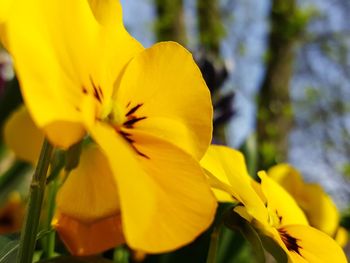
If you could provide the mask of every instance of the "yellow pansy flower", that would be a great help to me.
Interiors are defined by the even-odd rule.
[[[201,161],[202,166],[206,169],[214,187],[225,191],[231,195],[234,199],[239,201],[242,205],[235,207],[235,211],[247,220],[260,231],[261,234],[269,236],[279,244],[289,257],[290,262],[308,262],[312,263],[329,262],[347,262],[346,258],[342,250],[336,242],[327,235],[320,231],[314,228],[309,226],[306,218],[303,212],[293,198],[280,186],[263,172],[259,172],[259,176],[261,180],[261,184],[253,183],[247,172],[243,158],[236,159],[242,154],[234,150],[223,146],[210,146],[208,153]],[[216,176],[216,180],[211,177]],[[256,199],[255,203],[251,202]],[[253,193],[251,189],[255,190]]]
[[[297,202],[306,215],[311,226],[312,226],[324,232],[332,237],[336,236],[339,229],[340,216],[337,208],[331,198],[331,197],[326,194],[320,185],[313,183],[308,183],[304,182],[301,175],[298,171],[288,164],[278,164],[268,170],[268,175],[282,186]]]
[[[58,212],[54,223],[71,252],[77,254],[93,254],[121,241],[113,236],[122,229],[124,237],[129,246],[146,252],[155,253],[173,250],[190,242],[209,226],[215,214],[216,203],[203,172],[198,162],[210,144],[212,128],[212,109],[209,91],[190,53],[178,44],[170,42],[157,44],[146,50],[124,30],[120,3],[115,0],[98,1],[94,0],[55,0],[51,1],[37,0],[29,1],[19,0],[12,11],[15,15],[6,20],[4,34],[6,46],[12,55],[26,105],[35,123],[55,146],[65,149],[84,138],[88,133],[96,143],[83,148],[80,164],[70,175],[58,194],[57,200]],[[103,239],[108,243],[98,247],[97,243]]]

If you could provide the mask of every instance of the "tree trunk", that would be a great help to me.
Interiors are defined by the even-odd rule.
[[[170,40],[178,42],[183,45],[185,45],[187,40],[186,37],[186,30],[185,26],[183,4],[183,0],[154,0],[155,2],[156,9],[158,20],[156,24],[156,33],[157,41],[168,41]]]
[[[269,37],[268,57],[265,76],[262,85],[259,96],[258,115],[258,125],[259,163],[259,169],[265,169],[278,162],[283,162],[287,160],[288,150],[288,140],[293,121],[292,110],[289,87],[293,71],[294,54],[295,44],[299,37],[303,26],[299,23],[296,5],[296,0],[273,0],[270,17],[271,30]]]

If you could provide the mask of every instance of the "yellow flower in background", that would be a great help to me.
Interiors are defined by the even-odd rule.
[[[17,232],[21,229],[22,224],[24,216],[25,209],[25,205],[18,192],[14,192],[9,195],[8,199],[4,205],[4,206],[0,208],[0,235],[2,235]]]
[[[40,152],[41,146],[44,140],[44,136],[42,132],[37,128],[32,120],[29,115],[27,110],[25,106],[21,106],[9,116],[5,123],[3,130],[3,135],[4,141],[8,148],[15,152],[17,158],[23,161],[25,161],[35,166],[38,160]]]
[[[21,0],[12,12],[17,14],[6,20],[4,34],[6,46],[12,55],[26,105],[34,121],[54,145],[65,149],[89,135],[97,143],[84,147],[78,168],[72,172],[58,194],[57,201],[58,210],[54,224],[71,252],[77,254],[92,254],[114,246],[124,238],[131,247],[152,253],[173,250],[190,242],[209,226],[215,214],[216,203],[203,172],[198,162],[205,152],[211,140],[212,124],[212,109],[209,91],[190,53],[178,44],[170,42],[158,44],[146,50],[124,30],[119,1],[74,0],[30,1]],[[115,237],[122,230],[124,237]]]
[[[339,227],[340,217],[339,213],[331,197],[326,194],[320,185],[313,183],[308,183],[304,182],[301,175],[298,171],[288,164],[280,164],[273,167],[268,170],[268,175],[282,186],[297,202],[306,215],[311,226],[312,226],[324,232],[335,239],[338,231],[343,231],[341,227]],[[344,245],[344,238],[341,238],[343,247]],[[341,235],[345,237],[347,236]]]
[[[308,262],[312,263],[331,262],[347,262],[346,258],[342,250],[337,243],[324,233],[308,225],[308,222],[303,212],[293,198],[286,191],[263,172],[259,172],[259,176],[261,180],[261,184],[255,183],[248,175],[242,155],[238,152],[232,149],[222,146],[210,146],[209,151],[201,161],[201,165],[206,169],[212,183],[213,187],[226,192],[242,204],[235,207],[235,211],[257,228],[261,233],[274,239],[286,253],[291,262]],[[241,156],[238,160],[236,156]],[[251,200],[256,200],[254,204]]]

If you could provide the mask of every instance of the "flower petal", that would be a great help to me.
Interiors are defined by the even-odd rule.
[[[291,195],[273,180],[267,176],[264,171],[257,173],[261,179],[261,183],[262,191],[266,197],[267,203],[267,207],[270,212],[276,214],[279,218],[279,225],[286,225],[293,224],[308,225],[308,222],[303,212]]]
[[[228,147],[215,145],[211,145],[205,155],[200,162],[202,166],[226,185],[229,185],[231,190],[221,189],[229,193],[237,200],[244,204],[250,214],[259,220],[265,222],[268,218],[267,212],[263,202],[252,186],[252,180],[249,176],[246,167],[243,155],[239,152]]]
[[[199,165],[192,157],[173,145],[150,135],[139,132],[134,135],[135,144],[131,148],[120,136],[116,136],[115,131],[98,123],[91,132],[94,138],[105,152],[118,182],[118,189],[120,194],[123,228],[127,242],[132,248],[142,250],[151,253],[158,253],[176,249],[192,241],[209,226],[213,219],[216,208],[216,202],[203,173]]]
[[[145,50],[133,59],[127,67],[121,81],[119,89],[117,90],[116,97],[117,104],[124,108],[124,113],[126,116],[134,106],[141,105],[137,111],[137,115],[145,118],[141,123],[141,121],[135,125],[135,129],[149,133],[173,143],[181,148],[185,150],[199,160],[203,155],[210,143],[212,130],[212,109],[210,93],[203,79],[201,74],[190,53],[178,44],[171,42],[163,42]]]
[[[14,112],[10,116],[6,122],[4,128],[4,139],[5,143],[9,148],[15,152],[17,158],[21,159],[30,163],[34,165],[37,163],[39,157],[41,146],[43,142],[44,138],[43,133],[36,127],[29,114],[25,107],[21,106]]]
[[[13,6],[11,18],[7,19],[3,27],[6,45],[13,57],[16,70],[18,74],[24,99],[35,122],[40,128],[53,127],[58,120],[60,128],[67,129],[66,135],[74,128],[73,134],[83,134],[84,120],[81,105],[86,95],[96,97],[96,105],[92,105],[96,111],[100,111],[111,96],[116,81],[127,63],[135,54],[142,50],[142,46],[127,33],[122,24],[121,8],[117,0],[91,2],[84,0],[71,1],[67,0],[55,0],[51,1],[37,0],[29,1],[21,0]],[[53,144],[67,148],[78,140],[75,136],[67,142],[62,142],[52,135],[58,133],[46,131]],[[61,125],[63,123],[78,123],[73,125]],[[95,116],[90,116],[92,122]]]
[[[307,215],[310,225],[326,233],[331,236],[334,236],[339,224],[339,213],[333,201],[318,184],[305,183],[302,178],[299,172],[291,166],[287,164],[279,164],[268,170],[268,175],[276,181],[287,191],[291,194],[305,213]]]
[[[12,3],[13,5],[13,0],[0,0],[0,23],[3,23],[9,15],[10,10],[11,8]]]
[[[60,213],[57,213],[52,223],[54,227],[58,232],[61,239],[72,254],[82,256],[93,255],[115,247],[125,242],[122,231],[120,214],[112,216],[90,223],[85,223]]]
[[[290,225],[282,227],[288,235],[297,239],[297,244],[300,248],[299,249],[299,253],[289,251],[289,255],[293,263],[305,262],[312,263],[321,263],[338,262],[336,263],[348,262],[343,251],[339,245],[331,238],[326,234],[312,227],[301,225]]]
[[[344,248],[348,242],[349,236],[348,230],[343,227],[339,227],[336,233],[335,238],[334,238],[337,243],[342,247]]]
[[[120,210],[118,193],[116,183],[106,158],[97,145],[93,144],[88,145],[83,147],[78,167],[72,171],[58,192],[56,200],[58,210],[61,213],[85,223],[91,223],[106,217],[117,214]]]

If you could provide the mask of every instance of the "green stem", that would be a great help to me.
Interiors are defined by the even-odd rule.
[[[54,215],[55,207],[55,199],[58,188],[58,181],[56,177],[49,185],[48,188],[47,207],[46,224],[45,229],[50,229],[51,227],[51,222]],[[50,258],[54,256],[55,252],[55,238],[56,234],[53,230],[44,240],[45,242],[43,247],[44,253],[43,253],[45,258]]]
[[[216,262],[217,250],[218,250],[219,238],[221,228],[221,224],[219,224],[219,225],[215,227],[211,235],[211,238],[209,250],[207,259],[207,263],[214,263]]]
[[[45,190],[46,180],[46,176],[47,172],[50,162],[53,151],[53,147],[46,139],[42,146],[42,147],[38,163],[31,182],[27,211],[24,223],[21,234],[20,244],[18,253],[17,258],[17,263],[31,263],[32,261],[36,243],[36,237],[38,230],[40,216],[43,200]]]

